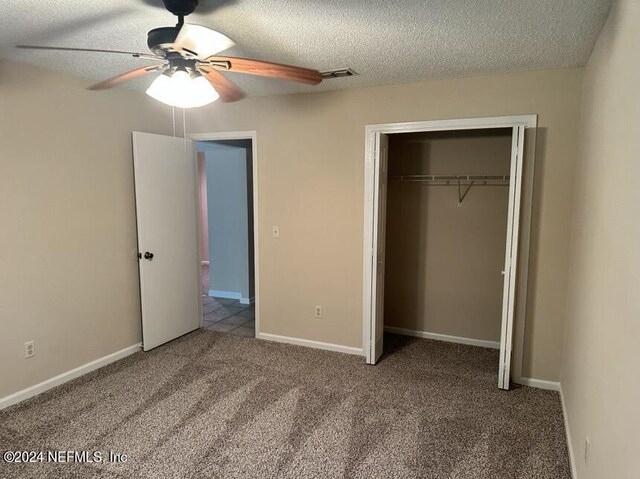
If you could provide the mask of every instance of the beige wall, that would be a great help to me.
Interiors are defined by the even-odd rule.
[[[640,1],[622,0],[615,7],[598,41],[586,70],[579,159],[577,172],[562,379],[562,386],[568,414],[568,421],[579,479],[615,478],[620,479],[638,478],[640,473],[640,382],[638,378],[640,367],[640,135],[640,57],[637,53],[640,49]],[[587,435],[591,441],[589,464],[584,463],[584,442]]]
[[[258,154],[260,269],[260,322],[264,332],[361,348],[362,326],[362,263],[364,126],[372,123],[535,113],[539,114],[539,125],[529,301],[523,375],[553,380],[559,377],[569,226],[571,183],[574,169],[582,69],[570,69],[430,82],[312,94],[248,99],[236,104],[218,104],[188,113],[187,125],[191,132],[258,130]],[[135,229],[130,130],[168,133],[171,126],[169,111],[139,93],[119,90],[99,93],[84,91],[87,81],[5,62],[0,65],[0,131],[2,150],[0,168],[0,263],[3,269],[0,278],[0,398],[140,341],[140,325],[137,265],[134,257]],[[36,339],[37,357],[24,360],[23,342]],[[312,319],[315,304],[323,305],[323,320]],[[271,225],[280,225],[280,239],[271,238]]]
[[[122,90],[96,93],[83,90],[88,82],[42,70],[9,63],[0,64],[0,398],[141,341],[137,265],[134,255],[136,237],[133,195],[131,130],[162,132],[171,127],[170,113],[138,93]],[[24,356],[24,341],[35,340],[36,356],[27,360]]]
[[[385,297],[385,325],[407,329],[491,341],[500,341],[504,264],[508,205],[508,186],[472,186],[459,208],[457,186],[428,186],[422,183],[392,180],[388,183],[386,246]],[[511,129],[389,135],[389,174],[393,176],[417,174],[456,175],[510,175]]]
[[[259,313],[262,332],[361,348],[362,328],[363,169],[365,125],[378,123],[538,113],[539,123],[529,294],[529,302],[523,372],[524,376],[550,380],[559,380],[564,307],[573,174],[575,165],[582,69],[571,69],[491,76],[288,96],[251,98],[235,104],[217,104],[190,113],[187,123],[192,132],[257,130],[259,205]],[[323,305],[323,320],[313,320],[314,305]],[[280,239],[271,238],[272,225],[280,226]]]

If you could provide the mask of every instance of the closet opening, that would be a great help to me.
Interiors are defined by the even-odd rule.
[[[498,372],[498,387],[509,389],[518,273],[518,250],[528,249],[528,224],[523,237],[520,232],[524,161],[524,127],[535,127],[534,117],[480,119],[475,125],[468,120],[401,125],[377,125],[366,129],[370,156],[365,181],[365,215],[371,222],[365,225],[365,245],[370,244],[369,257],[365,250],[365,286],[363,342],[367,363],[374,364],[384,353],[384,332],[490,348],[499,350],[495,365]],[[526,294],[526,282],[519,282],[525,288],[517,294]],[[526,264],[527,250],[523,256]]]
[[[503,280],[502,272],[505,258],[511,151],[511,128],[393,134],[389,136],[386,223],[384,298],[384,330],[393,333],[498,349],[500,345]]]

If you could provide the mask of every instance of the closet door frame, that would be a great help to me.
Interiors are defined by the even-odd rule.
[[[376,364],[375,339],[375,265],[377,261],[377,247],[378,205],[379,153],[376,148],[380,143],[380,135],[421,132],[505,128],[516,129],[521,126],[528,130],[522,150],[525,154],[511,156],[518,163],[514,166],[522,175],[521,204],[519,214],[514,215],[507,236],[511,237],[514,227],[519,234],[516,248],[519,253],[517,261],[517,274],[510,279],[509,295],[510,305],[515,305],[513,327],[515,331],[515,340],[505,337],[501,340],[509,342],[501,346],[501,370],[499,388],[508,389],[509,377],[504,377],[503,371],[505,348],[512,365],[510,379],[515,383],[523,382],[522,371],[522,362],[526,309],[528,266],[535,151],[535,142],[537,122],[537,114],[524,115],[424,121],[367,125],[365,130],[363,261],[363,324],[362,333],[363,353],[368,364]],[[510,204],[514,203],[510,196]]]

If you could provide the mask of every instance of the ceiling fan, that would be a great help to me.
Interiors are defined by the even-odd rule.
[[[138,58],[159,61],[121,74],[88,87],[91,90],[107,89],[154,72],[160,73],[147,90],[147,94],[164,103],[183,108],[203,106],[218,99],[225,102],[231,102],[241,100],[245,95],[238,87],[220,72],[224,71],[268,77],[315,85],[322,81],[322,75],[316,70],[249,59],[216,55],[236,44],[223,34],[203,26],[184,23],[184,17],[192,13],[198,5],[199,0],[163,0],[166,9],[179,18],[176,27],[164,27],[156,28],[148,32],[147,43],[152,53],[141,53],[113,50],[22,45],[16,48],[46,50],[90,52],[124,54]]]

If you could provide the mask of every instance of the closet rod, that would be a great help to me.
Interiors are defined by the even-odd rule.
[[[389,176],[389,180],[400,181],[411,181],[432,182],[463,181],[484,181],[505,182],[509,182],[511,176],[507,175],[400,175],[396,176]]]

